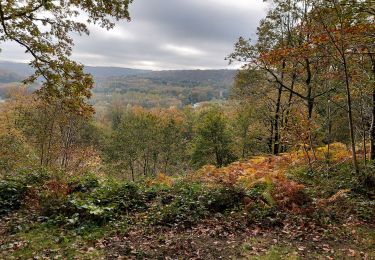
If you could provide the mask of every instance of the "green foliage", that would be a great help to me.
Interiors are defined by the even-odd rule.
[[[111,112],[114,127],[112,135],[105,150],[106,162],[120,173],[132,180],[139,179],[139,176],[154,176],[158,173],[180,172],[185,160],[186,147],[185,147],[186,137],[184,115],[179,111],[174,109],[162,110],[157,109],[153,110],[148,110],[140,108],[133,108],[118,112]]]
[[[13,134],[8,134],[4,135],[0,132],[0,174],[10,174],[14,171],[24,167],[32,165],[35,161],[35,156],[30,148],[26,143],[19,135]]]
[[[129,20],[130,16],[128,10],[131,0],[117,0],[109,2],[95,1],[62,1],[58,3],[54,1],[37,0],[35,1],[28,1],[21,4],[17,1],[13,1],[0,5],[1,23],[1,42],[14,41],[30,53],[33,59],[30,63],[35,70],[35,75],[31,76],[28,81],[33,83],[39,77],[43,77],[43,86],[38,92],[43,99],[50,101],[54,98],[64,101],[65,105],[76,111],[90,110],[90,106],[85,102],[91,95],[90,90],[94,84],[90,75],[84,72],[82,65],[69,59],[71,54],[71,49],[74,44],[70,33],[89,34],[88,25],[95,23],[106,29],[114,28],[114,23],[111,18]],[[79,14],[85,14],[88,18],[80,21],[76,19]]]
[[[375,219],[375,203],[374,201],[370,201],[363,199],[357,198],[359,199],[352,198],[354,201],[354,209],[355,213],[361,220],[366,221],[370,223]]]
[[[186,105],[191,105],[202,102],[221,100],[228,98],[233,83],[233,79],[236,72],[235,70],[202,70],[186,71],[188,70],[178,71],[175,70],[171,71],[160,71],[148,72],[135,76],[132,75],[119,77],[108,77],[104,80],[97,80],[95,88],[93,90],[93,100],[94,104],[104,104],[113,101],[114,97],[126,106],[126,104],[148,108],[157,107],[161,107],[168,108],[173,106],[178,107],[182,107]]]
[[[203,193],[203,186],[198,184],[191,184],[189,185],[179,184],[167,193],[161,194],[160,200],[160,204],[157,205],[154,210],[154,213],[150,215],[152,223],[168,225],[176,223],[181,223],[185,225],[190,225],[206,215],[208,213],[206,208],[200,203]]]
[[[23,199],[26,193],[27,189],[26,185],[22,183],[11,180],[0,180],[0,216],[2,215],[18,209],[21,207]]]
[[[234,187],[215,187],[213,188],[206,188],[204,193],[205,205],[211,213],[224,213],[241,208],[243,199],[246,193],[241,189]]]
[[[80,245],[88,247],[94,239],[98,239],[111,233],[108,227],[106,228],[88,225],[79,229],[62,230],[59,226],[46,223],[35,222],[37,223],[28,224],[24,229],[20,230],[13,236],[20,241],[28,241],[16,250],[13,249],[12,244],[1,244],[1,250],[0,257],[4,259],[11,258],[10,255],[17,259],[47,258],[52,259],[60,258],[69,259],[100,259],[102,255],[101,249],[96,249],[89,252],[87,251],[79,250]]]
[[[319,170],[312,171],[306,166],[294,168],[289,171],[288,176],[307,186],[307,190],[311,195],[327,198],[335,194],[337,191],[347,189],[354,189],[358,187],[358,183],[357,179],[352,176],[353,169],[350,163],[345,162],[326,168],[323,164],[323,168]],[[320,189],[316,189],[317,186]]]
[[[14,174],[6,177],[7,178],[0,179],[0,215],[6,214],[19,209],[24,204],[24,200],[30,188],[36,185],[37,186],[49,179],[50,175],[46,170],[42,169],[36,169],[32,170],[25,170],[18,172],[12,173]]]
[[[195,165],[200,166],[207,164],[214,164],[219,167],[226,165],[234,161],[236,157],[233,151],[233,146],[232,134],[229,129],[228,121],[222,110],[216,107],[212,107],[207,110],[202,112],[201,111],[196,128],[196,135],[193,141],[193,145],[192,160]]]
[[[136,184],[128,183],[120,183],[108,182],[98,187],[96,180],[90,179],[88,182],[82,181],[86,186],[80,186],[82,189],[74,190],[67,189],[63,184],[53,191],[49,190],[41,194],[40,199],[41,213],[45,216],[59,222],[76,225],[88,222],[92,222],[100,224],[119,217],[123,214],[132,211],[137,211],[145,209],[147,198],[142,190]],[[92,185],[97,186],[95,188],[90,185]]]
[[[168,191],[163,193],[158,197],[159,201],[152,214],[150,214],[151,222],[157,224],[169,225],[177,223],[189,226],[195,223],[200,219],[216,213],[226,213],[240,208],[244,194],[242,190],[234,188],[222,187],[211,187],[196,183],[180,183]]]
[[[103,207],[110,207],[114,209],[114,211],[118,213],[127,212],[131,210],[137,210],[144,209],[146,200],[144,194],[142,190],[140,190],[139,186],[133,183],[126,183],[118,184],[110,182],[93,191],[90,195],[89,200],[90,200],[97,205]]]
[[[80,178],[76,181],[71,181],[69,184],[70,188],[73,193],[78,192],[82,192],[84,193],[92,191],[95,188],[99,187],[99,180],[96,175],[91,174],[87,174],[89,175],[86,175],[82,178]]]

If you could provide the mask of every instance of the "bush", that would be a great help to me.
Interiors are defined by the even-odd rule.
[[[152,223],[164,225],[181,224],[189,226],[212,213],[227,213],[240,207],[245,194],[242,190],[235,188],[231,188],[219,186],[215,187],[210,187],[205,185],[194,183],[179,183],[168,192],[160,193],[159,203],[153,210],[153,214],[150,214]]]
[[[203,198],[203,187],[200,185],[196,185],[193,184],[189,185],[179,185],[173,188],[170,193],[163,194],[160,198],[160,204],[157,205],[152,214],[150,214],[152,224],[170,225],[176,223],[187,225],[191,225],[196,222],[201,218],[208,214],[207,208],[205,206],[201,201]]]
[[[240,207],[245,196],[245,192],[238,188],[220,187],[218,188],[210,188],[205,191],[204,197],[206,205],[205,205],[210,212],[215,213],[224,213]]]
[[[283,180],[285,181],[280,181],[276,182],[275,186],[272,192],[272,196],[279,207],[289,210],[295,211],[299,211],[301,207],[310,201],[310,199],[307,195],[304,190],[305,186],[292,181]]]
[[[94,203],[99,206],[108,207],[112,207],[118,212],[124,212],[132,210],[137,210],[144,209],[146,200],[144,192],[137,185],[133,183],[116,184],[112,183],[109,183],[97,189],[90,195],[90,200]]]
[[[70,210],[70,206],[68,204],[68,196],[71,191],[68,184],[64,182],[54,179],[56,180],[51,180],[47,182],[43,185],[43,189],[39,195],[39,207],[42,215],[47,217],[64,215],[69,214]]]
[[[21,207],[23,199],[24,198],[27,191],[27,186],[21,182],[19,182],[12,180],[1,180],[0,183],[0,216],[11,212],[11,211],[19,209]]]
[[[111,183],[109,182],[93,190],[91,194],[74,194],[69,197],[69,207],[72,211],[71,216],[77,217],[79,221],[91,221],[101,223],[118,217],[122,214],[131,211],[145,210],[147,198],[144,192],[135,184],[129,183],[119,184]]]
[[[84,192],[89,192],[98,187],[99,187],[99,179],[94,175],[92,175],[88,174],[90,175],[85,175],[84,177],[79,179],[75,181],[71,181],[69,184],[70,188],[73,193],[77,192],[81,192],[86,193]]]

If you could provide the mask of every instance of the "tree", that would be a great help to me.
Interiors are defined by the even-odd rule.
[[[35,151],[32,146],[28,143],[26,138],[24,134],[18,129],[16,127],[14,123],[18,121],[16,108],[26,103],[24,99],[14,102],[5,102],[0,104],[0,175],[10,174],[14,173],[14,171],[24,167],[30,167],[38,163],[37,157]]]
[[[371,158],[375,158],[375,90],[373,82],[375,73],[373,41],[374,29],[374,9],[371,1],[333,0],[326,1],[294,0],[272,0],[272,6],[265,19],[261,21],[257,34],[258,38],[256,44],[242,38],[235,44],[235,51],[228,57],[231,62],[239,61],[244,63],[243,69],[249,71],[263,71],[276,92],[274,117],[271,132],[273,136],[273,151],[276,155],[280,149],[279,142],[282,138],[280,129],[287,129],[291,110],[297,108],[297,99],[305,103],[307,110],[306,114],[311,126],[318,122],[311,122],[324,115],[328,116],[329,142],[334,141],[331,129],[349,129],[348,134],[343,141],[350,141],[354,168],[357,174],[359,170],[356,151],[356,129],[363,136],[362,145],[366,154],[366,132],[370,133]],[[313,149],[317,136],[309,129],[309,148]],[[335,136],[345,137],[339,132],[335,132]],[[288,92],[289,96],[285,101],[284,92]],[[343,118],[341,111],[345,111],[347,118]],[[339,120],[332,121],[332,114]],[[313,113],[319,113],[317,118]]]
[[[177,173],[179,167],[186,161],[185,157],[186,153],[185,123],[186,123],[184,114],[174,109],[146,109],[138,107],[130,108],[123,110],[117,126],[113,129],[113,133],[106,151],[107,161],[120,170],[125,170],[131,173],[131,179],[135,180],[136,176],[147,175],[155,175],[159,172],[170,173],[172,168]],[[110,115],[114,121],[117,119]],[[115,111],[116,115],[121,111]]]
[[[91,108],[84,101],[91,96],[90,91],[93,84],[92,76],[83,72],[83,66],[70,59],[73,43],[70,33],[89,34],[88,24],[96,24],[107,29],[114,27],[114,23],[111,19],[130,19],[128,8],[132,0],[95,0],[91,1],[83,0],[27,0],[23,1],[17,0],[0,0],[0,41],[13,41],[24,47],[27,53],[31,54],[33,59],[30,64],[35,70],[35,74],[26,81],[32,82],[41,76],[45,81],[39,93],[47,102],[52,97],[60,99],[68,106],[80,110],[86,110]],[[78,17],[83,14],[87,17],[86,21]]]
[[[312,16],[315,20],[316,27],[320,30],[321,34],[314,39],[313,43],[317,45],[323,45],[328,46],[327,50],[327,54],[335,60],[337,68],[342,72],[340,74],[345,87],[346,102],[352,153],[353,165],[357,174],[359,172],[356,151],[355,126],[353,92],[355,79],[358,72],[358,67],[356,57],[361,56],[367,53],[371,60],[372,51],[374,27],[373,21],[374,17],[374,13],[371,14],[371,8],[367,9],[368,5],[364,1],[333,0],[328,1],[320,1],[314,2],[314,7],[312,11]],[[370,140],[372,135],[370,129]]]
[[[233,143],[231,134],[229,130],[227,120],[223,112],[219,108],[213,107],[200,113],[196,129],[196,135],[193,141],[193,149],[192,158],[194,165],[201,166],[208,163],[213,163],[219,167],[226,165],[234,161],[236,157],[232,149],[232,145]]]
[[[173,171],[177,172],[178,171],[177,167],[181,166],[181,162],[182,164],[186,155],[186,146],[187,142],[186,137],[186,120],[184,115],[179,111],[175,109],[170,109],[162,111],[158,111],[160,122],[159,126],[160,130],[160,152],[161,168],[165,174],[169,174],[171,166],[175,166]]]

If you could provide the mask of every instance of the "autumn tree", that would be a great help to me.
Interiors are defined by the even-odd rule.
[[[277,96],[274,88],[267,79],[265,73],[261,70],[242,70],[236,76],[231,97],[234,102],[235,111],[235,115],[233,115],[236,132],[236,139],[239,140],[239,145],[242,151],[242,157],[246,157],[251,153],[263,153],[265,152],[272,153],[274,146],[274,115],[277,105],[275,100]],[[282,110],[285,111],[285,100],[283,103]]]
[[[194,164],[200,166],[205,164],[212,163],[219,167],[226,165],[234,161],[236,157],[233,151],[233,146],[232,134],[229,129],[228,121],[223,111],[216,107],[206,109],[206,111],[202,111],[198,118],[198,122],[196,126],[196,135],[193,141],[192,159]]]
[[[73,44],[72,33],[83,34],[89,34],[88,24],[96,24],[109,30],[115,25],[113,20],[130,19],[128,8],[132,0],[120,0],[108,1],[98,0],[90,1],[80,0],[76,1],[68,0],[57,1],[51,0],[28,0],[24,1],[14,0],[0,0],[0,42],[11,41],[18,43],[32,56],[31,66],[35,69],[35,74],[26,81],[32,82],[41,77],[44,81],[43,86],[38,92],[46,101],[52,97],[62,99],[66,106],[79,110],[91,109],[85,101],[90,97],[90,90],[93,84],[92,77],[83,71],[83,66],[70,59]],[[84,21],[83,17],[87,17]]]
[[[113,166],[115,170],[120,171],[125,174],[130,173],[132,181],[141,176],[155,175],[159,172],[168,173],[166,174],[179,172],[183,169],[186,155],[186,144],[185,119],[183,113],[174,109],[147,109],[139,107],[130,107],[121,111],[122,115],[111,136],[105,152],[108,163]],[[112,119],[117,120],[112,115]]]
[[[169,174],[175,172],[179,172],[179,167],[184,167],[185,160],[187,153],[186,145],[190,141],[187,124],[187,121],[184,114],[180,111],[174,108],[164,110],[157,112],[160,116],[160,148],[160,167],[164,174]]]
[[[343,1],[332,0],[330,1],[322,1],[314,2],[314,7],[311,12],[311,14],[320,33],[319,37],[313,38],[313,43],[318,46],[322,45],[326,46],[326,55],[331,57],[333,61],[331,67],[336,69],[338,77],[341,77],[342,84],[345,88],[346,103],[346,107],[348,119],[353,163],[355,170],[358,174],[359,169],[357,160],[355,131],[356,127],[354,113],[356,109],[354,99],[355,98],[354,91],[362,92],[359,82],[362,81],[372,82],[369,78],[362,78],[360,81],[358,76],[360,68],[358,57],[370,57],[370,61],[373,50],[373,39],[374,25],[373,27],[374,16],[371,12],[371,8],[367,9],[369,6],[363,1]],[[369,94],[373,94],[373,86],[372,90]]]
[[[25,99],[21,98],[15,102],[5,102],[0,104],[0,175],[11,174],[16,170],[38,164],[38,160],[36,151],[27,141],[26,137],[21,130],[17,128],[15,124],[18,120],[17,108],[25,104]],[[24,92],[21,88],[17,93],[13,94],[22,98]]]
[[[281,129],[288,124],[289,115],[293,104],[298,100],[306,105],[308,112],[306,116],[312,121],[315,106],[319,99],[327,95],[335,89],[332,86],[325,84],[325,75],[330,66],[330,59],[321,51],[324,51],[324,46],[313,44],[313,40],[317,33],[314,19],[310,16],[313,5],[313,1],[289,0],[273,0],[272,7],[265,18],[261,21],[257,31],[258,39],[256,43],[240,38],[235,47],[235,51],[228,57],[231,62],[236,61],[244,62],[244,70],[260,70],[266,72],[266,78],[271,82],[275,89],[276,94],[273,127],[274,138],[273,143],[273,153],[276,154],[286,146],[280,143],[281,137]]]

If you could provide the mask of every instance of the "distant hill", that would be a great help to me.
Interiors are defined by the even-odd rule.
[[[154,71],[142,74],[140,77],[154,80],[158,80],[161,82],[171,82],[187,84],[209,84],[219,86],[225,86],[232,85],[236,72],[235,70],[169,70],[167,71]]]
[[[1,69],[0,67],[0,83],[6,83],[19,82],[23,80],[24,78],[24,77],[12,71],[7,70],[5,69]]]
[[[162,107],[179,106],[220,99],[224,99],[228,98],[236,74],[236,70],[178,70],[156,71],[133,69],[127,68],[98,66],[100,67],[86,66],[85,71],[93,75],[95,82],[95,86],[93,90],[94,95],[92,101],[95,105],[99,105],[104,107],[111,103],[114,97],[121,100],[126,104],[140,105],[145,107],[164,106]],[[20,81],[27,76],[32,74],[34,70],[24,63],[17,63],[0,61],[0,84]]]
[[[97,66],[99,67],[91,66],[85,66],[85,71],[91,74],[95,77],[99,78],[106,77],[132,76],[142,74],[151,71],[144,70],[125,68],[115,67],[111,67]],[[28,64],[24,63],[19,63],[4,61],[0,61],[0,70],[5,70],[13,72],[23,76],[31,75],[34,71]]]
[[[100,78],[112,77],[129,76],[140,75],[151,71],[143,70],[126,68],[116,67],[106,67],[100,66],[96,67],[92,66],[85,66],[85,70],[86,72],[91,74],[96,78],[102,77]]]
[[[191,105],[202,102],[227,99],[229,96],[236,72],[235,70],[174,70],[169,71],[153,71],[134,76],[114,77],[109,77],[104,80],[96,81],[96,85],[93,91],[94,93],[93,102],[103,107],[107,106],[111,101],[115,98],[125,104],[139,105],[145,107],[167,107],[174,106],[181,107],[185,105]]]
[[[6,71],[15,73],[23,77],[24,78],[32,74],[33,72],[33,70],[28,64],[24,63],[19,63],[3,61],[0,61],[0,69],[2,70],[6,70]]]

